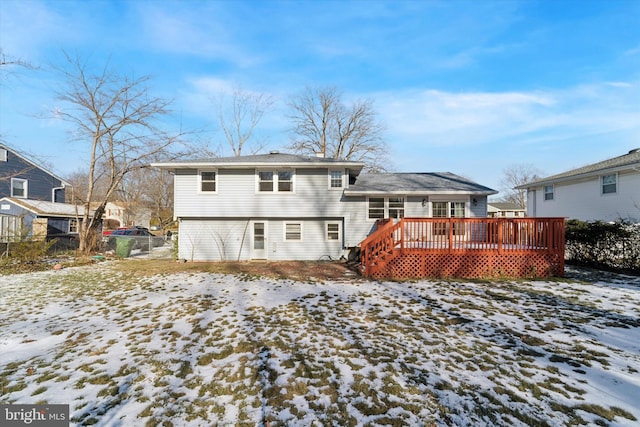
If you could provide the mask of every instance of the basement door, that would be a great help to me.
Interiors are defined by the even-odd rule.
[[[251,259],[267,259],[267,222],[261,221],[253,221],[251,227]]]

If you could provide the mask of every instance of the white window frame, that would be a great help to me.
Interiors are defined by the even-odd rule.
[[[205,194],[217,194],[219,187],[219,175],[217,169],[199,169],[198,172],[198,193]],[[202,188],[203,182],[213,182],[216,190],[211,191],[203,190]],[[215,180],[212,181],[210,180],[203,181],[202,177],[203,173],[215,173]]]
[[[27,179],[15,178],[11,178],[11,197],[28,199],[28,181]],[[14,194],[14,182],[21,182],[24,184],[23,189],[24,194],[20,196]]]
[[[371,196],[367,198],[367,218],[376,220],[381,219],[388,219],[386,218],[398,219],[404,217],[406,209],[406,197],[401,195],[394,195],[392,196]],[[371,199],[383,199],[382,217],[371,217]],[[402,207],[400,208],[396,207],[390,208],[390,199],[402,199]],[[399,217],[390,217],[390,210],[399,211],[403,214]],[[380,209],[378,206],[376,209]]]
[[[431,200],[431,218],[466,218],[470,210],[468,202],[464,200]],[[449,232],[445,223],[439,223],[434,225],[433,234],[436,235],[445,235]],[[456,223],[451,231],[455,235],[465,235],[465,229],[463,224]],[[434,207],[435,203],[444,204],[444,207],[446,215],[435,216]],[[461,212],[455,208],[458,207],[462,206],[462,216],[455,214]]]
[[[325,240],[328,242],[339,242],[341,241],[342,231],[342,226],[340,221],[328,221],[326,222],[325,223]],[[337,226],[337,231],[331,231],[329,230],[329,226],[333,226],[333,225]],[[330,238],[331,233],[332,234],[336,234],[337,232],[337,237],[336,239]]]
[[[8,151],[5,149],[1,149],[0,147],[0,161],[5,162],[9,161],[8,160]]]
[[[283,240],[286,242],[302,242],[303,240],[303,223],[300,221],[285,221],[283,224]],[[299,239],[287,238],[288,231],[287,228],[290,224],[291,225],[299,226]]]
[[[328,188],[331,190],[338,190],[338,191],[343,189],[345,185],[344,184],[345,174],[343,170],[329,170],[328,175]],[[334,172],[335,173],[339,173],[340,175],[339,181],[340,185],[338,186],[333,186],[334,182],[336,182],[337,184],[338,179],[333,177]]]
[[[367,200],[367,218],[377,220],[386,218],[388,216],[385,216],[386,212],[386,207],[385,198],[383,197],[368,197]],[[371,216],[371,200],[373,199],[382,199],[382,215],[380,216]],[[381,207],[376,207],[375,209],[379,211]]]
[[[606,195],[617,194],[618,192],[618,176],[617,172],[612,174],[602,175],[600,178],[600,187],[601,195]],[[604,180],[608,177],[613,177],[615,182],[611,183],[605,184]],[[614,186],[614,191],[605,191],[605,186]]]
[[[294,174],[293,170],[278,170],[276,174],[273,175],[276,179],[276,184],[278,185],[274,185],[274,190],[279,193],[293,193],[294,191]],[[280,180],[280,174],[282,173],[286,173],[290,174],[290,180],[284,180],[281,182],[289,182],[291,187],[290,191],[282,191],[280,188],[281,181]]]
[[[544,186],[543,187],[543,201],[551,201],[555,200],[555,186],[553,185],[546,185]],[[550,193],[549,191],[548,193],[547,189],[551,189]],[[550,197],[549,198],[546,196],[550,195]]]
[[[271,194],[275,193],[284,194],[295,194],[296,173],[295,169],[283,168],[279,169],[257,169],[255,173],[255,194]],[[290,181],[291,185],[291,191],[281,191],[279,187],[279,173],[291,173],[291,179]],[[261,173],[272,173],[272,181],[271,181],[273,185],[271,190],[266,190],[264,191],[260,189],[260,183],[268,181],[261,181],[260,176]]]
[[[79,220],[75,218],[69,218],[68,227],[68,233],[78,233],[79,231]]]
[[[402,196],[396,196],[394,197],[389,197],[385,198],[387,216],[385,217],[396,219],[400,219],[405,216],[406,202],[406,198]],[[391,205],[391,199],[394,199],[394,202],[401,200],[403,206],[399,207],[395,206],[392,208]],[[401,211],[401,215],[397,216],[391,216],[391,211],[393,210],[395,212],[400,213]]]

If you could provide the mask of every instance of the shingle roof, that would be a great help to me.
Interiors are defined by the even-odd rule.
[[[272,152],[267,154],[199,159],[195,159],[180,161],[176,161],[152,164],[152,166],[163,168],[198,167],[203,167],[238,166],[283,165],[281,166],[311,167],[321,165],[341,165],[355,169],[362,169],[365,163],[352,161],[329,158],[282,153],[278,152]]]
[[[521,208],[518,204],[514,203],[504,202],[489,202],[487,206],[492,207],[498,210],[514,210],[525,211],[526,209]]]
[[[76,215],[76,205],[64,203],[56,203],[48,201],[44,201],[27,199],[21,199],[9,197],[3,197],[0,201],[8,201],[22,208],[30,211],[39,216],[51,216],[72,217]],[[78,215],[84,215],[84,206],[77,206]]]
[[[622,170],[640,166],[640,148],[630,151],[626,154],[571,170],[558,174],[543,178],[515,187],[517,189],[523,189],[559,181],[563,181],[584,176],[595,175],[608,171]]]
[[[396,173],[374,174],[361,174],[355,183],[345,190],[345,194],[349,195],[385,193],[406,194],[449,193],[480,194],[496,194],[497,191],[469,180],[463,177],[447,172],[433,172],[431,173]]]

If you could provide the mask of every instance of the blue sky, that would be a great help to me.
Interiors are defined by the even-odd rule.
[[[259,125],[259,136],[267,138],[268,149],[282,148],[289,140],[286,99],[310,86],[338,86],[347,100],[371,99],[386,128],[384,136],[390,148],[393,171],[451,171],[498,190],[504,167],[528,162],[549,175],[622,154],[640,146],[640,0],[477,1],[231,1],[140,1],[66,1],[4,0],[0,2],[0,46],[6,54],[39,66],[38,70],[15,69],[0,82],[0,134],[5,142],[50,164],[63,177],[81,168],[87,157],[87,146],[71,139],[66,125],[45,113],[61,106],[55,96],[56,80],[48,65],[60,63],[62,50],[82,56],[100,67],[108,60],[119,72],[152,76],[152,93],[173,100],[174,115],[166,122],[166,127],[199,130],[198,139],[224,148],[224,136],[217,125],[212,95],[236,87],[272,95],[276,102]]]

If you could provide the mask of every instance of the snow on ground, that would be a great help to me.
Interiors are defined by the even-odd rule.
[[[355,280],[305,283],[237,275],[189,273],[142,277],[119,270],[117,264],[103,263],[93,266],[22,275],[0,276],[0,403],[69,403],[74,425],[126,426],[293,425],[529,426],[594,425],[628,426],[640,424],[640,278],[614,275],[596,281],[579,269],[568,273],[573,279],[554,281],[461,282],[457,281],[374,282]]]

